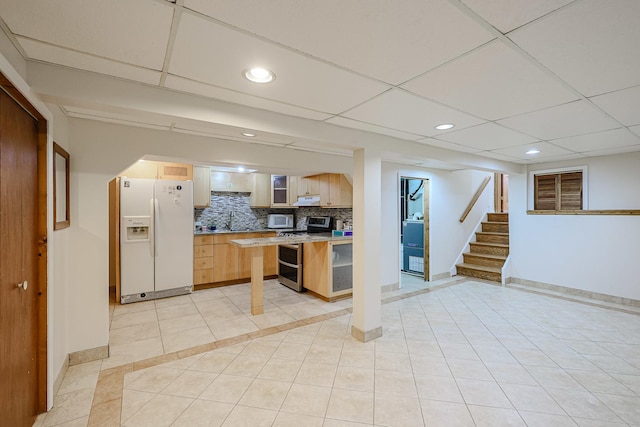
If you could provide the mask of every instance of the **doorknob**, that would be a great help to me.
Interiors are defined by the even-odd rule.
[[[26,291],[28,287],[28,282],[25,280],[24,282],[17,284],[18,288],[21,288]]]

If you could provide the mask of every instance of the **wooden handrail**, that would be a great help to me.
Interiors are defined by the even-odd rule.
[[[491,178],[490,176],[487,176],[482,183],[476,192],[474,196],[470,202],[468,206],[459,220],[462,224],[472,209],[482,193],[486,187]]]

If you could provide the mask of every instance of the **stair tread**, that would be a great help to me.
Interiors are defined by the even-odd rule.
[[[479,265],[464,263],[460,264],[457,264],[456,267],[468,268],[469,269],[478,270],[495,273],[501,273],[502,269],[497,267],[492,267]]]
[[[480,231],[475,233],[479,234],[494,235],[507,236],[510,234],[507,232],[494,232],[484,231]]]
[[[507,257],[505,256],[489,254],[475,253],[470,253],[468,252],[463,255],[467,255],[485,258],[500,260],[506,260]]]
[[[470,242],[470,245],[474,245],[487,246],[503,248],[509,248],[509,245],[507,244],[496,243],[488,242]]]
[[[508,222],[492,221],[484,221],[481,223],[486,224],[498,224],[507,225],[510,223]]]

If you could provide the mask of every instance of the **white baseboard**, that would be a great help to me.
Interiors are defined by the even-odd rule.
[[[506,284],[512,283],[526,286],[534,288],[542,289],[590,299],[640,308],[640,300],[616,296],[567,287],[540,282],[519,278],[510,277],[505,280]]]

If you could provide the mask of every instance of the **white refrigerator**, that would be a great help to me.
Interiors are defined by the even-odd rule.
[[[121,304],[190,293],[193,287],[193,183],[189,181],[181,181],[128,178],[122,177],[120,181],[120,281]]]

